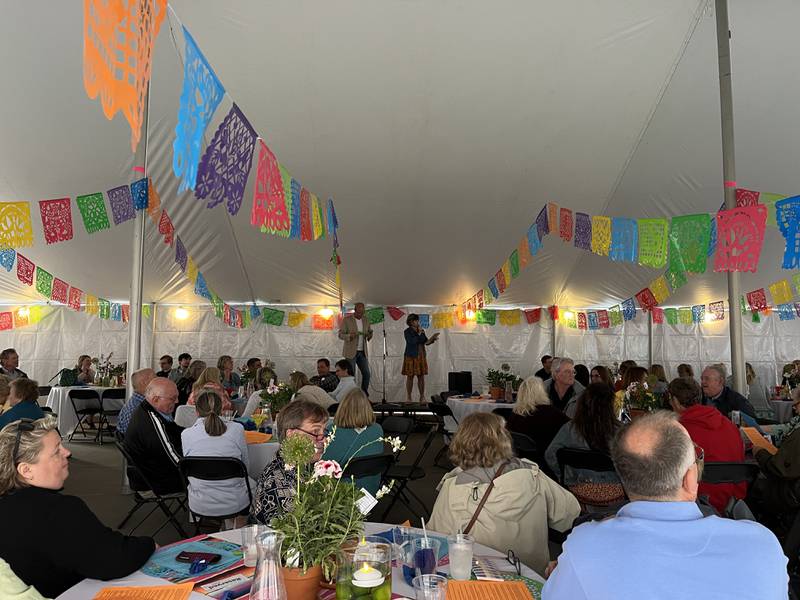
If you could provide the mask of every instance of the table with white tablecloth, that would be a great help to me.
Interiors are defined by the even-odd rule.
[[[165,580],[146,575],[140,571],[137,571],[123,578],[105,582],[93,579],[87,579],[77,584],[57,597],[57,600],[83,600],[94,597],[101,589],[108,587],[135,586],[151,586],[166,585]],[[392,588],[393,596],[397,594],[409,598],[413,598],[415,594],[412,588],[405,581],[400,567],[393,567],[392,572]],[[505,555],[479,543],[474,544],[474,555],[501,559],[497,563],[505,563]],[[241,544],[241,531],[237,529],[212,534],[215,537],[233,543]],[[378,523],[365,523],[365,534],[370,535],[385,532],[394,525]],[[537,573],[525,565],[521,565],[521,574],[542,584],[545,580]],[[188,597],[192,600],[208,600],[209,596],[193,591]],[[437,571],[445,574],[449,573],[449,565],[438,565]],[[329,597],[333,594],[330,590],[321,590],[320,596]]]
[[[74,386],[62,387],[52,387],[47,397],[46,406],[52,409],[53,413],[57,413],[58,426],[60,433],[64,436],[68,436],[79,422],[69,398],[69,390],[90,390],[95,391],[101,396],[104,390],[117,388],[94,386]],[[111,410],[120,410],[126,400],[123,399],[113,399],[104,402],[104,409]]]
[[[460,423],[467,415],[477,412],[491,412],[497,408],[502,408],[513,409],[517,403],[504,403],[485,398],[474,398],[448,397],[447,404],[451,409],[456,420]]]
[[[789,400],[770,400],[769,402],[774,411],[776,420],[780,423],[786,423],[792,418],[793,414],[792,408],[793,402]]]

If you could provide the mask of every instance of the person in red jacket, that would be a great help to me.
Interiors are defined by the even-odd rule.
[[[738,429],[729,419],[713,406],[701,404],[702,396],[701,389],[693,379],[676,378],[669,385],[670,404],[679,417],[679,422],[685,427],[694,443],[703,449],[705,462],[744,462],[744,445]],[[707,495],[712,506],[722,515],[724,510],[731,496],[742,500],[747,492],[746,483],[730,484],[712,484],[700,482],[698,490],[698,496]]]

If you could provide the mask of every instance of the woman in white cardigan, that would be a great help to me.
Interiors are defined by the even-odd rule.
[[[186,429],[181,433],[183,453],[185,457],[228,457],[240,459],[246,467],[248,463],[248,452],[242,425],[233,421],[226,423],[219,418],[224,401],[214,389],[203,389],[196,397],[195,404],[199,417],[193,426]],[[240,513],[232,527],[242,527],[246,522],[250,506],[245,479],[214,481],[201,480],[190,477],[188,491],[189,507],[200,514],[211,516],[222,516]],[[255,483],[251,480],[251,490],[255,490]]]
[[[505,553],[510,549],[524,563],[542,575],[550,559],[548,548],[548,527],[560,531],[567,531],[580,512],[580,506],[574,496],[541,472],[535,463],[514,457],[511,438],[501,417],[491,413],[473,413],[462,420],[450,446],[450,458],[457,467],[442,479],[430,522],[430,528],[443,533],[451,534],[468,525],[493,480],[494,484],[469,533],[480,543]]]

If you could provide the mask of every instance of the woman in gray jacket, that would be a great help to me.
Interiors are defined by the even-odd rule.
[[[223,402],[221,397],[214,389],[203,389],[197,396],[195,403],[199,417],[193,426],[185,429],[181,434],[184,457],[224,457],[237,458],[248,466],[248,452],[242,425],[233,421],[226,423],[220,418]],[[224,516],[239,513],[231,527],[240,527],[245,525],[250,506],[245,479],[213,481],[201,480],[189,477],[188,498],[190,508],[200,514],[211,516]],[[255,488],[255,483],[251,481],[251,489]]]

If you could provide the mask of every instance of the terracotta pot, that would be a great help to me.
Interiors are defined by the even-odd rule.
[[[639,418],[647,414],[647,411],[646,411],[642,409],[634,408],[630,408],[629,411],[629,415],[632,421]]]
[[[307,572],[303,573],[301,569],[295,569],[283,567],[282,572],[287,593],[287,597],[293,600],[316,600],[319,590],[320,584],[322,577],[322,569],[321,565],[310,567]]]
[[[491,386],[490,391],[491,398],[495,400],[499,399],[504,396],[505,391],[504,388],[498,387],[492,387]]]

